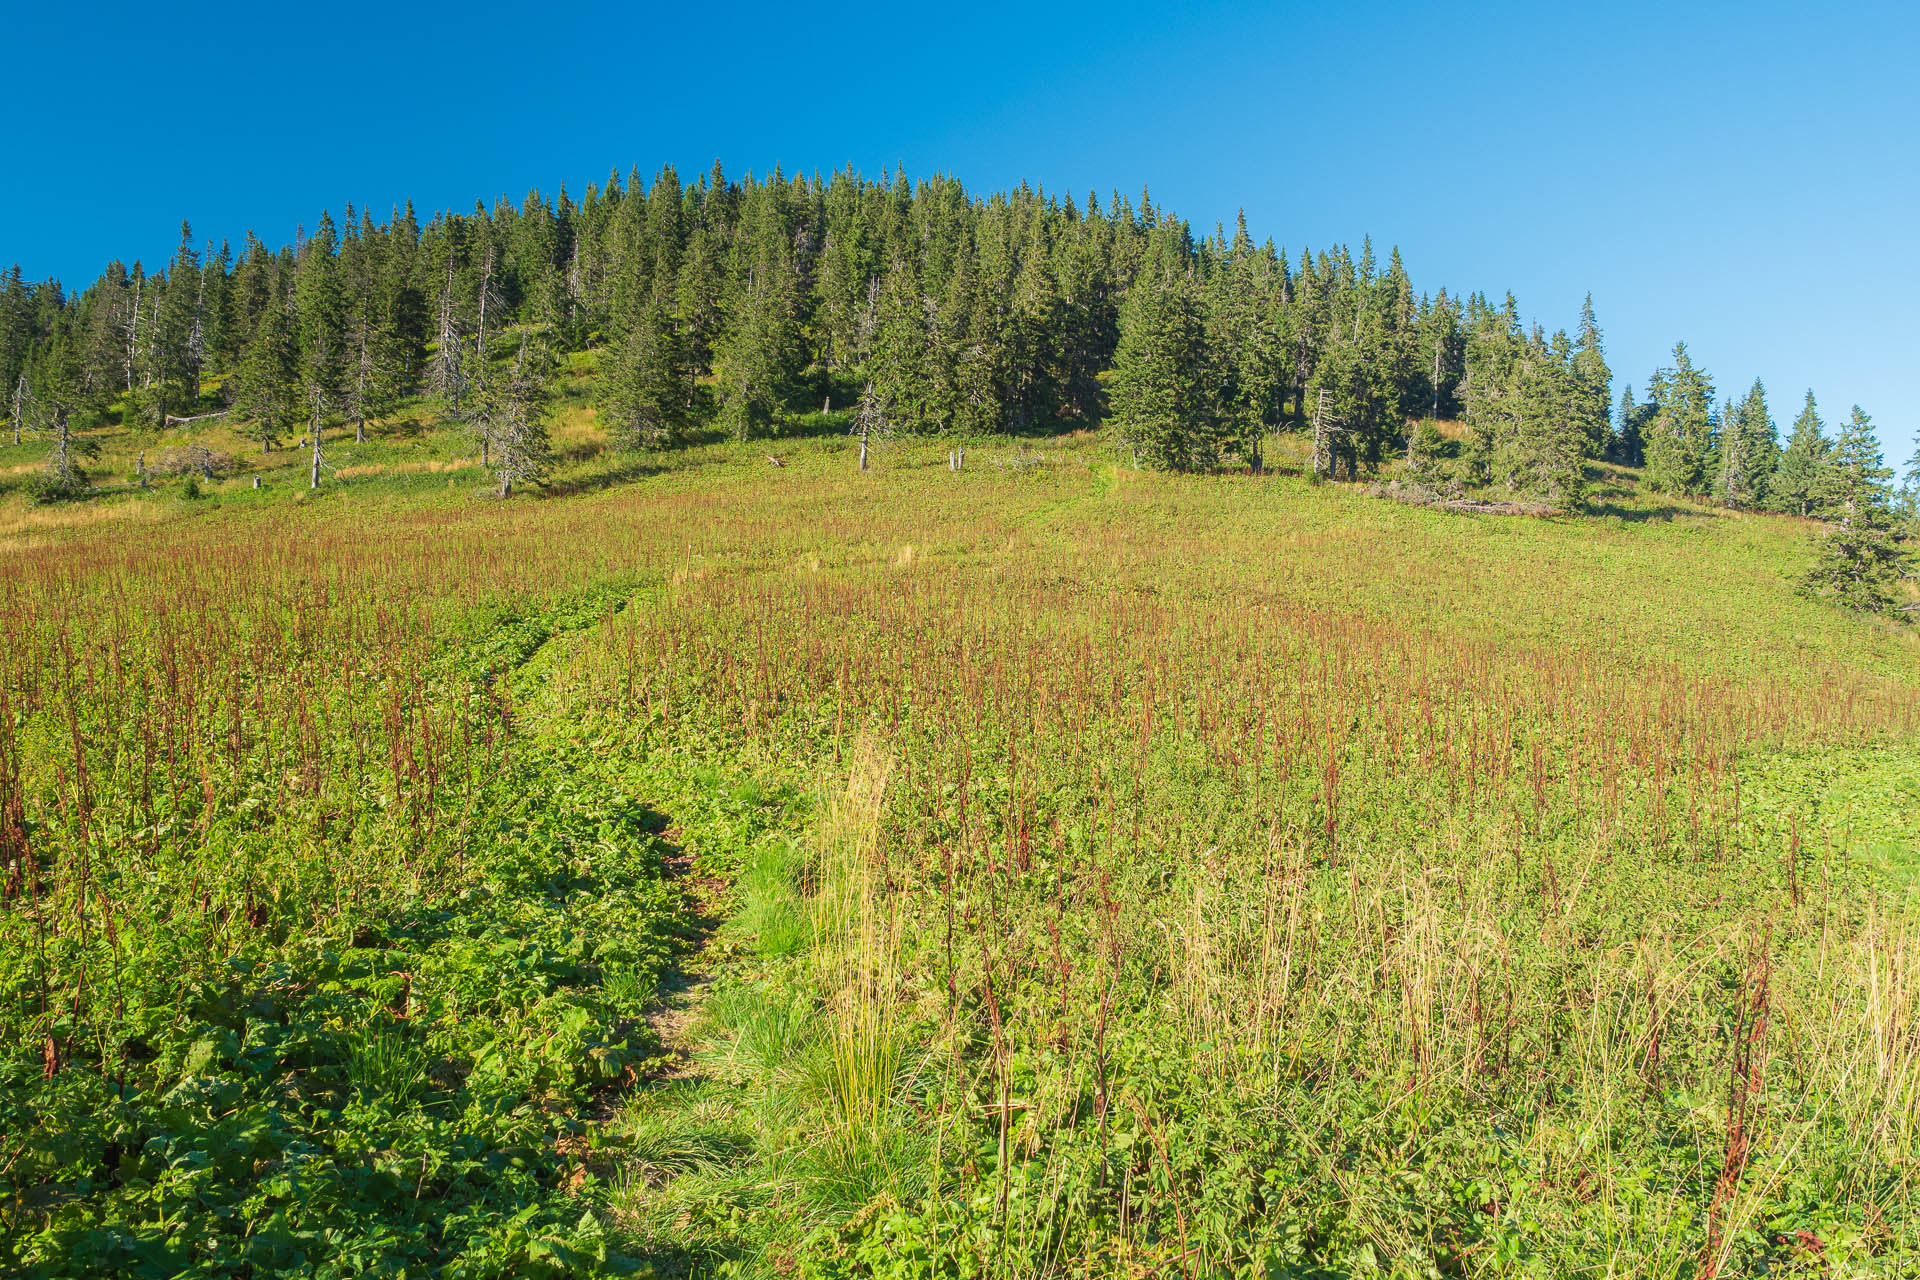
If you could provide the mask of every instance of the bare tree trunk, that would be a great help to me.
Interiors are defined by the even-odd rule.
[[[1436,338],[1434,349],[1433,368],[1431,378],[1433,395],[1431,416],[1437,420],[1439,416],[1440,393],[1439,382],[1441,374],[1441,342]]]
[[[454,270],[449,257],[446,279],[441,295],[438,322],[438,351],[437,355],[439,390],[447,397],[450,408],[458,412],[460,399],[459,348],[453,312]]]
[[[322,421],[319,401],[316,396],[313,407],[312,430],[312,450],[310,468],[310,490],[319,488],[323,458],[322,447]]]
[[[125,368],[126,378],[126,390],[130,393],[133,389],[134,363],[138,339],[138,331],[142,285],[136,285],[135,301],[129,328]]]
[[[26,389],[26,380],[23,373],[17,381],[13,397],[13,443],[18,446],[21,442],[23,408]]]
[[[1327,464],[1327,440],[1325,416],[1325,387],[1319,390],[1313,417],[1313,469],[1316,474],[1329,475],[1332,468]]]
[[[489,243],[478,300],[478,322],[476,338],[476,356],[482,363],[483,372],[487,357],[486,344],[486,325],[488,296],[490,292],[494,263],[494,248]]]
[[[365,335],[363,331],[361,345],[361,357],[358,373],[355,406],[355,444],[365,444],[365,415],[367,368],[368,358]]]
[[[859,469],[862,473],[868,470],[868,438],[864,431],[860,438],[859,461]]]

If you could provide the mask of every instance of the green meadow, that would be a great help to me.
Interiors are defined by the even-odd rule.
[[[1138,472],[1106,433],[973,440],[956,472],[946,442],[883,442],[859,472],[847,414],[818,414],[786,438],[637,455],[611,448],[575,372],[552,419],[556,461],[545,492],[495,501],[466,440],[422,411],[328,443],[327,481],[309,493],[305,457],[214,423],[141,436],[103,427],[94,498],[38,507],[23,492],[41,449],[1,447],[0,916],[0,1269],[16,1275],[1499,1276],[1909,1275],[1920,1262],[1920,634],[1799,597],[1811,525],[1648,493],[1637,469],[1592,464],[1587,516],[1539,518],[1454,515],[1310,475],[1299,437],[1274,437],[1263,474]],[[161,465],[190,444],[230,457],[211,482]]]

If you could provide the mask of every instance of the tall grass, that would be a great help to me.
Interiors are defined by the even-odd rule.
[[[900,918],[888,885],[880,821],[892,765],[889,757],[864,738],[854,745],[846,790],[834,797],[818,827],[808,898],[813,936],[811,957],[820,991],[825,993],[833,1062],[831,1094],[838,1123],[835,1138],[852,1148],[878,1141],[894,1101],[902,1051],[897,1005],[900,979]]]
[[[247,508],[141,526],[22,530],[34,546],[0,557],[0,814],[9,1035],[29,1074],[141,1069],[140,1009],[217,981],[256,938],[349,948],[374,905],[461,902],[484,831],[475,805],[527,726],[527,684],[493,678],[552,638],[541,611],[576,610],[538,672],[542,714],[573,727],[598,759],[713,760],[792,783],[839,777],[813,829],[739,863],[754,970],[782,974],[779,996],[717,984],[710,1002],[729,1081],[780,1078],[781,1177],[739,1192],[744,1217],[799,1224],[784,1248],[827,1270],[909,1244],[976,1274],[1269,1273],[1688,1276],[1831,1267],[1896,1274],[1917,1251],[1920,924],[1893,871],[1920,839],[1903,780],[1919,777],[1920,652],[1910,634],[1827,613],[1789,594],[1803,532],[1791,521],[1647,511],[1648,520],[1481,523],[1282,478],[1159,478],[1113,468],[1096,441],[1065,441],[1040,467],[945,469],[937,451],[902,446],[861,478],[837,441],[796,442],[776,480],[756,458],[715,449],[645,484],[547,504]],[[558,874],[592,839],[530,850],[528,874]],[[667,1143],[644,1181],[713,1172]]]

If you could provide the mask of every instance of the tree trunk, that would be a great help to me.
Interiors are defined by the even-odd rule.
[[[310,469],[310,489],[317,489],[320,483],[322,460],[322,428],[319,412],[316,405],[314,416],[312,439],[312,449]]]
[[[506,473],[502,473],[500,480],[499,496],[503,501],[511,496],[512,486],[511,476]]]
[[[1432,391],[1432,408],[1431,415],[1436,421],[1439,417],[1440,392],[1439,381],[1441,374],[1441,343],[1436,339],[1434,350],[1433,368],[1431,377]]]
[[[138,330],[142,288],[136,286],[135,301],[129,328],[125,370],[126,374],[126,390],[130,393],[133,389],[135,355],[138,341]]]
[[[859,469],[862,473],[868,470],[868,443],[867,436],[863,433],[860,439],[859,460]]]

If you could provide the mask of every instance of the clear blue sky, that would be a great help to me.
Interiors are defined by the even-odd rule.
[[[14,6],[5,93],[12,104],[0,180],[0,260],[83,286],[109,256],[163,261],[185,216],[202,236],[286,240],[321,208],[415,201],[422,212],[564,183],[576,192],[614,167],[751,170],[947,170],[981,191],[1028,179],[1053,190],[1141,191],[1205,228],[1245,207],[1252,230],[1291,249],[1341,240],[1401,246],[1418,288],[1509,290],[1549,328],[1574,322],[1582,293],[1592,290],[1617,377],[1637,384],[1683,338],[1724,391],[1763,377],[1783,429],[1812,385],[1831,423],[1857,400],[1879,423],[1891,462],[1912,456],[1920,394],[1920,13],[1910,4],[1291,5],[1263,9],[1112,2],[1034,10],[992,3],[922,17],[910,6],[569,6],[403,5],[327,11],[214,2],[169,13],[154,5]]]

